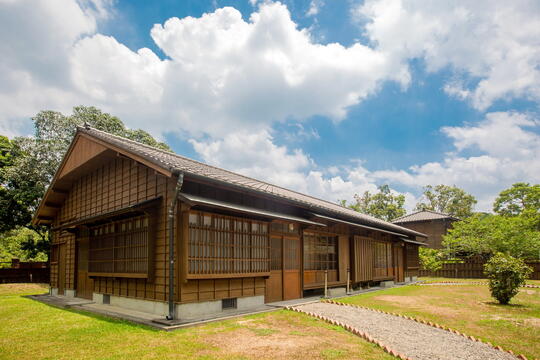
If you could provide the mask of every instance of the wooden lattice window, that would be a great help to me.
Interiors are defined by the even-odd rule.
[[[149,242],[149,216],[137,216],[100,225],[89,228],[90,241],[89,242],[89,256],[88,263],[90,276],[129,277],[140,278],[144,278],[148,277],[150,265],[150,257],[151,245]]]
[[[374,277],[385,277],[390,275],[390,269],[392,266],[392,244],[384,242],[374,241],[373,244],[373,259]]]
[[[188,278],[201,278],[251,276],[268,276],[270,269],[270,253],[268,223],[259,221],[204,212],[191,211],[189,215],[189,235]]]
[[[338,270],[338,236],[327,235],[316,233],[304,232],[304,269],[309,270]]]

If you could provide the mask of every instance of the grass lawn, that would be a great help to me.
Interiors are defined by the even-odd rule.
[[[502,347],[525,355],[529,358],[540,358],[540,289],[532,288],[522,288],[517,296],[513,298],[509,306],[503,306],[496,303],[490,296],[488,287],[484,285],[462,285],[458,286],[407,286],[363,294],[339,300],[344,302],[402,314],[439,323]],[[455,279],[460,281],[466,279]]]
[[[55,308],[21,296],[45,292],[46,288],[31,284],[0,284],[0,359],[210,359],[395,359],[377,347],[340,328],[295,312],[279,311],[227,320],[201,326],[167,332],[91,314]]]

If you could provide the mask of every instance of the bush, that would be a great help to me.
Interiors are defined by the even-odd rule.
[[[492,297],[498,300],[500,304],[508,304],[513,297],[518,293],[519,287],[523,285],[533,270],[524,263],[522,259],[515,258],[509,255],[501,253],[496,253],[484,266],[484,272],[487,276],[489,280],[489,286]]]
[[[426,270],[433,272],[442,269],[442,253],[435,249],[420,247],[419,250],[419,256],[421,267]]]

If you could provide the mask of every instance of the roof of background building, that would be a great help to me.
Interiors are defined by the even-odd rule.
[[[429,210],[421,210],[398,218],[391,221],[394,223],[401,223],[410,222],[425,221],[443,219],[459,220],[459,219],[450,215],[442,213]]]
[[[182,171],[186,174],[205,178],[275,197],[307,206],[310,210],[321,209],[359,221],[359,224],[369,224],[409,235],[426,237],[424,234],[360,213],[337,204],[274,185],[184,157],[174,153],[163,150],[131,140],[89,127],[77,127],[78,132],[83,133],[136,155],[157,166],[172,172]]]

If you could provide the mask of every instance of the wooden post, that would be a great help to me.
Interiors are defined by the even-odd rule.
[[[349,295],[350,293],[350,268],[347,268],[347,287],[346,294]]]
[[[327,289],[328,283],[328,270],[325,270],[324,276],[325,274],[324,287],[324,298],[328,298],[328,287]]]

